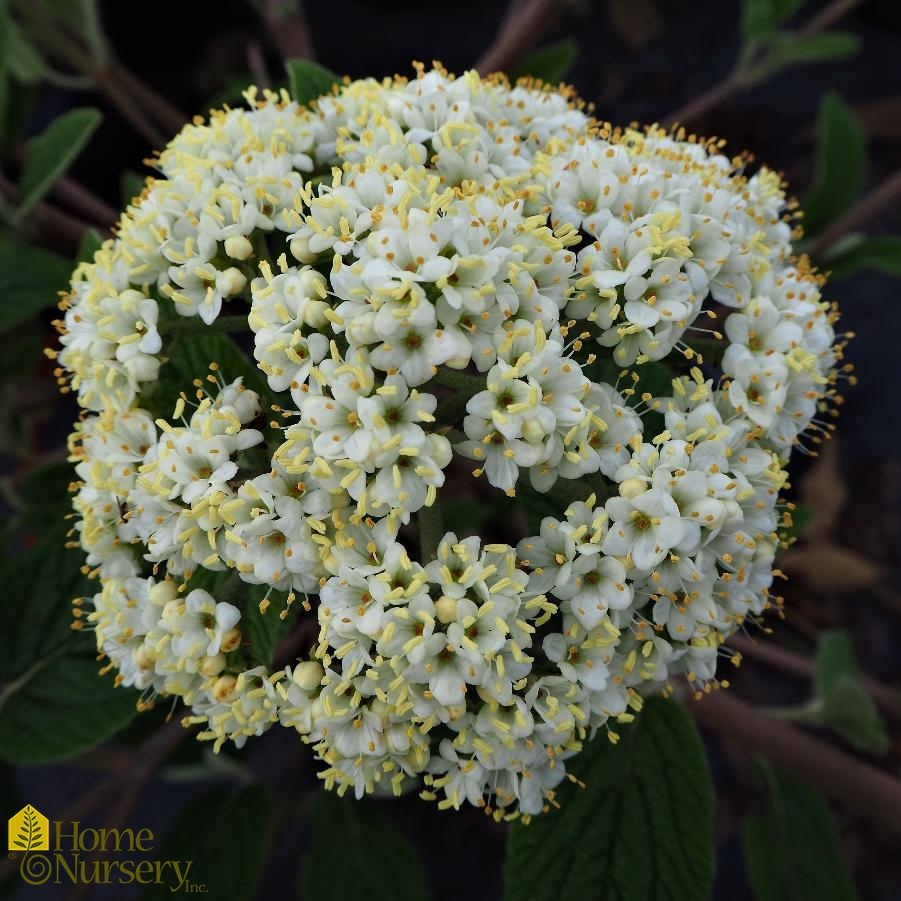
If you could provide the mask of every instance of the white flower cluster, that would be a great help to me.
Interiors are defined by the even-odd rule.
[[[77,622],[92,626],[122,685],[184,700],[204,738],[241,743],[276,724],[296,729],[326,764],[325,782],[341,791],[401,790],[419,777],[441,806],[480,805],[500,816],[535,815],[551,803],[569,757],[595,732],[630,722],[643,697],[682,673],[700,689],[717,685],[717,662],[731,633],[772,606],[773,561],[786,515],[777,506],[789,454],[834,395],[842,357],[820,277],[791,252],[792,227],[779,177],[764,168],[750,177],[715,144],[659,131],[619,130],[595,121],[560,89],[419,69],[415,78],[350,82],[306,108],[270,91],[187,127],[158,158],[159,173],[123,215],[116,237],[76,271],[61,323],[60,379],[85,408],[70,445],[77,464],[77,536],[101,588]],[[486,484],[496,490],[498,542],[442,528],[443,500]],[[270,652],[286,620],[294,653]]]

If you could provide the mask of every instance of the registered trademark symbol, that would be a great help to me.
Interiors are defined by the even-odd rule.
[[[17,852],[10,851],[8,854],[9,859],[16,859],[17,855]]]

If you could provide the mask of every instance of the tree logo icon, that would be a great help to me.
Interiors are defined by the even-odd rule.
[[[32,851],[44,851],[49,850],[49,826],[48,819],[30,805],[26,805],[23,809],[8,820],[8,845],[9,851],[27,852]]]

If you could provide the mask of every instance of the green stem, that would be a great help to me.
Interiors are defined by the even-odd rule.
[[[437,501],[430,507],[422,507],[417,514],[419,528],[421,559],[424,564],[431,560],[436,558],[439,545],[444,534],[443,518]]]

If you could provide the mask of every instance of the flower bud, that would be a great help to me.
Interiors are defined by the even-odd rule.
[[[321,330],[325,328],[328,324],[328,319],[324,312],[329,308],[328,304],[320,300],[309,300],[306,306],[303,315],[304,323],[314,329]]]
[[[216,701],[222,702],[227,700],[233,693],[237,681],[235,677],[231,675],[222,675],[214,684],[212,690],[212,694]]]
[[[457,600],[444,595],[435,604],[436,617],[442,624],[448,624],[455,621],[457,609]]]
[[[201,674],[205,676],[210,677],[217,675],[225,668],[226,662],[225,654],[220,653],[213,656],[207,656],[202,658],[199,664],[198,668]]]
[[[170,601],[176,598],[178,594],[176,583],[170,579],[155,583],[149,590],[149,599],[151,603],[161,606],[165,606]]]
[[[305,661],[307,662],[298,663],[294,668],[292,677],[294,682],[305,691],[313,691],[319,686],[324,675],[324,670],[320,663],[316,661]]]
[[[134,652],[134,660],[139,669],[146,670],[152,668],[154,664],[154,659],[147,650],[144,645],[139,645]]]
[[[225,298],[239,294],[246,287],[247,280],[243,273],[235,267],[231,267],[219,273],[216,279],[216,288]]]
[[[240,646],[242,639],[241,631],[237,628],[233,628],[225,632],[220,643],[220,651],[224,653],[228,653],[236,649]]]
[[[317,254],[311,252],[309,245],[309,238],[299,236],[292,239],[289,245],[290,252],[299,262],[307,264],[314,262],[317,258]]]
[[[634,477],[629,477],[619,484],[619,493],[621,497],[628,499],[632,499],[645,492],[648,488],[646,482],[641,479]]]
[[[253,251],[252,245],[248,238],[242,235],[233,235],[225,240],[224,245],[225,254],[229,257],[241,261],[245,260],[252,255]]]

